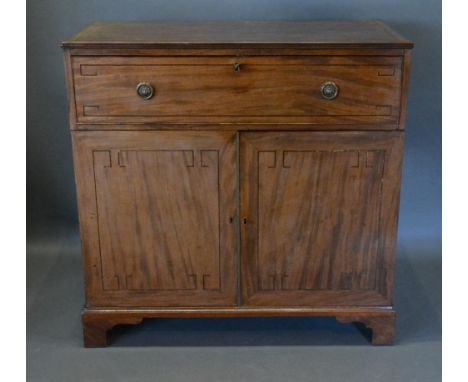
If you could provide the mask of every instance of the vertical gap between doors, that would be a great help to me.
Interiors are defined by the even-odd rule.
[[[240,134],[238,130],[236,133],[236,211],[236,227],[237,243],[236,256],[237,278],[237,306],[240,306],[242,302],[241,299],[241,257],[241,232],[240,221],[241,217],[240,202],[240,146]]]

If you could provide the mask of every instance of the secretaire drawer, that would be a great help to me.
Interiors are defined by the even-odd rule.
[[[396,124],[399,120],[402,61],[400,57],[333,56],[297,57],[74,57],[72,63],[77,123],[172,123],[181,124],[204,123],[283,123],[327,124],[378,123]]]

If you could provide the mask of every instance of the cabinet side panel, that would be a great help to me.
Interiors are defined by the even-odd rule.
[[[65,77],[66,82],[67,94],[68,105],[69,125],[70,129],[74,130],[76,127],[76,109],[75,98],[74,79],[72,67],[72,57],[69,49],[65,49],[64,52]]]
[[[401,81],[402,81],[401,90],[400,105],[399,128],[400,130],[404,130],[406,125],[407,108],[408,94],[409,87],[410,75],[412,56],[412,50],[405,50],[403,61]]]

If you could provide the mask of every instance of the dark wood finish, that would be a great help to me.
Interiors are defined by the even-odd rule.
[[[70,50],[64,50],[65,79],[68,91],[69,111],[68,109],[69,115],[69,125],[72,130],[76,128],[76,112],[74,90],[74,83],[72,71],[72,56]]]
[[[149,132],[142,132],[75,132],[73,139],[81,231],[87,278],[87,301],[89,306],[157,306],[234,305],[236,300],[236,227],[234,220],[236,216],[235,135],[229,132]]]
[[[354,322],[372,331],[373,344],[391,344],[394,338],[395,318],[392,297],[401,166],[412,43],[379,21],[320,22],[96,23],[63,43],[70,113],[86,291],[86,306],[82,316],[85,347],[106,346],[108,331],[118,324],[136,324],[147,318],[186,317],[333,316],[343,323]],[[337,98],[328,101],[320,95],[322,83],[335,82],[339,89]],[[135,90],[140,82],[152,84],[154,96],[144,101]]]
[[[370,131],[394,131],[399,125],[391,124],[366,124],[364,123],[356,124],[350,121],[346,124],[304,124],[298,123],[294,124],[252,123],[248,124],[234,123],[219,124],[207,123],[193,123],[187,124],[187,122],[174,124],[132,123],[133,124],[121,123],[113,123],[93,124],[75,123],[74,130],[81,131],[91,131],[95,130],[102,131],[143,131],[147,130],[170,131],[178,131],[182,130],[197,131],[230,131],[234,132],[251,131],[263,131],[267,132],[274,131]]]
[[[375,307],[361,308],[357,307],[339,308],[283,307],[279,308],[263,307],[199,308],[120,309],[85,309],[82,314],[85,347],[101,347],[107,345],[107,332],[119,324],[140,324],[144,319],[167,318],[215,318],[238,317],[335,317],[340,323],[354,323],[363,325],[372,331],[371,343],[377,345],[393,344],[394,335],[395,313],[392,309]]]
[[[82,317],[83,335],[84,343],[85,347],[102,347],[107,346],[107,337],[108,331],[112,329],[115,326],[121,324],[138,324],[143,321],[143,317],[135,315],[115,314],[119,312],[103,316],[92,314],[83,311]]]
[[[222,22],[97,22],[92,24],[64,42],[62,46],[71,47],[100,47],[179,48],[219,48],[228,46],[234,48],[287,48],[296,47],[323,48],[339,48],[343,47],[364,48],[412,48],[412,43],[380,21],[376,20],[363,20],[359,21],[318,21],[296,22],[264,22],[258,21]]]
[[[320,123],[332,121],[337,124],[367,122],[398,123],[401,87],[401,58],[379,57],[330,57],[308,58],[262,57],[198,58],[124,58],[120,57],[100,58],[78,57],[73,59],[73,71],[77,119],[78,123],[153,122],[177,123],[186,122],[201,123],[215,119],[224,122]],[[330,81],[336,83],[339,88],[339,95],[333,100],[324,99],[320,91],[321,85]],[[149,101],[139,97],[135,87],[142,82],[149,82],[154,88],[154,95]],[[239,71],[234,70],[234,64],[239,65]]]
[[[402,134],[398,132],[348,132],[314,132],[262,133],[241,133],[241,244],[243,304],[271,306],[305,305],[314,306],[391,305],[394,240],[396,235],[402,150]]]
[[[402,76],[401,99],[399,126],[400,131],[405,129],[407,109],[407,104],[409,84],[409,80],[412,55],[411,50],[406,50],[404,54]]]
[[[354,323],[364,327],[372,331],[371,343],[375,345],[389,345],[393,344],[395,335],[395,315],[393,311],[392,314],[370,316],[367,314],[362,315],[358,314],[354,315],[338,315],[337,320],[342,323]]]
[[[188,57],[201,56],[205,57],[216,56],[229,56],[244,57],[253,56],[257,57],[262,56],[323,56],[351,56],[400,57],[404,55],[407,50],[403,49],[389,48],[362,48],[358,49],[354,48],[323,48],[318,47],[313,49],[305,47],[287,48],[229,48],[229,45],[223,48],[192,48],[190,44],[183,48],[138,48],[134,46],[122,47],[107,47],[104,49],[101,47],[64,47],[73,56],[94,56],[98,57],[107,56],[120,56],[124,57],[129,56],[179,57],[183,56]]]

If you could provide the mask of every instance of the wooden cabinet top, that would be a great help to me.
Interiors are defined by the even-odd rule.
[[[129,47],[168,48],[200,47],[207,48],[286,48],[399,48],[411,48],[413,44],[408,40],[379,20],[367,20],[365,21],[318,21],[296,22],[266,22],[252,21],[230,22],[96,22],[90,25],[75,35],[63,42],[63,47]]]

